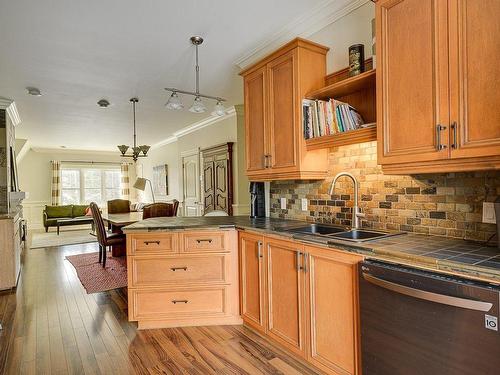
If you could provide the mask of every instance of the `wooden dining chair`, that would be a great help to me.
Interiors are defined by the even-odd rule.
[[[130,207],[131,203],[129,200],[121,199],[113,199],[115,200],[111,200],[107,201],[107,204],[108,214],[112,214],[129,213],[130,211]]]
[[[101,213],[96,203],[92,202],[90,206],[95,227],[99,246],[99,264],[102,261],[103,268],[105,268],[106,260],[107,256],[106,251],[108,247],[118,244],[125,243],[125,234],[121,233],[112,233],[107,231],[103,221]]]
[[[155,203],[144,206],[143,211],[143,219],[155,217],[173,217],[177,215],[177,213],[179,202],[176,200],[174,200],[170,203]]]

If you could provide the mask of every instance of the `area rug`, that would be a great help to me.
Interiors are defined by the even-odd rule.
[[[30,247],[31,249],[51,247],[84,243],[95,242],[97,241],[96,237],[90,234],[90,228],[89,229],[61,231],[58,236],[56,232],[52,232],[44,233],[36,232],[32,233],[31,245]]]
[[[99,252],[89,253],[67,256],[66,259],[72,264],[75,269],[79,279],[88,294],[102,292],[115,289],[127,287],[127,278],[126,257],[112,257],[108,252],[108,257],[106,261],[106,268],[102,268],[102,264],[98,263]]]

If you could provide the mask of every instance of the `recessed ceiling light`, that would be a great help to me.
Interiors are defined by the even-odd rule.
[[[102,99],[97,102],[97,103],[99,107],[103,108],[107,108],[110,104],[110,102],[109,101],[105,99]]]
[[[41,92],[38,88],[32,87],[27,87],[26,89],[28,94],[34,96],[42,96]]]

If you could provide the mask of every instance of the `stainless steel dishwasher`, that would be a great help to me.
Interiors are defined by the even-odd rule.
[[[500,288],[487,283],[473,282],[465,279],[374,261],[365,261],[359,265],[359,278],[362,363],[363,375],[473,375],[500,375],[500,335],[498,329]]]

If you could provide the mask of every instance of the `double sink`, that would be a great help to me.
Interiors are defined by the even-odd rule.
[[[316,224],[308,224],[306,225],[297,227],[287,228],[286,231],[298,234],[313,235],[346,241],[359,242],[363,242],[403,234],[399,232],[397,233],[359,229],[355,229],[349,230],[344,227]]]

